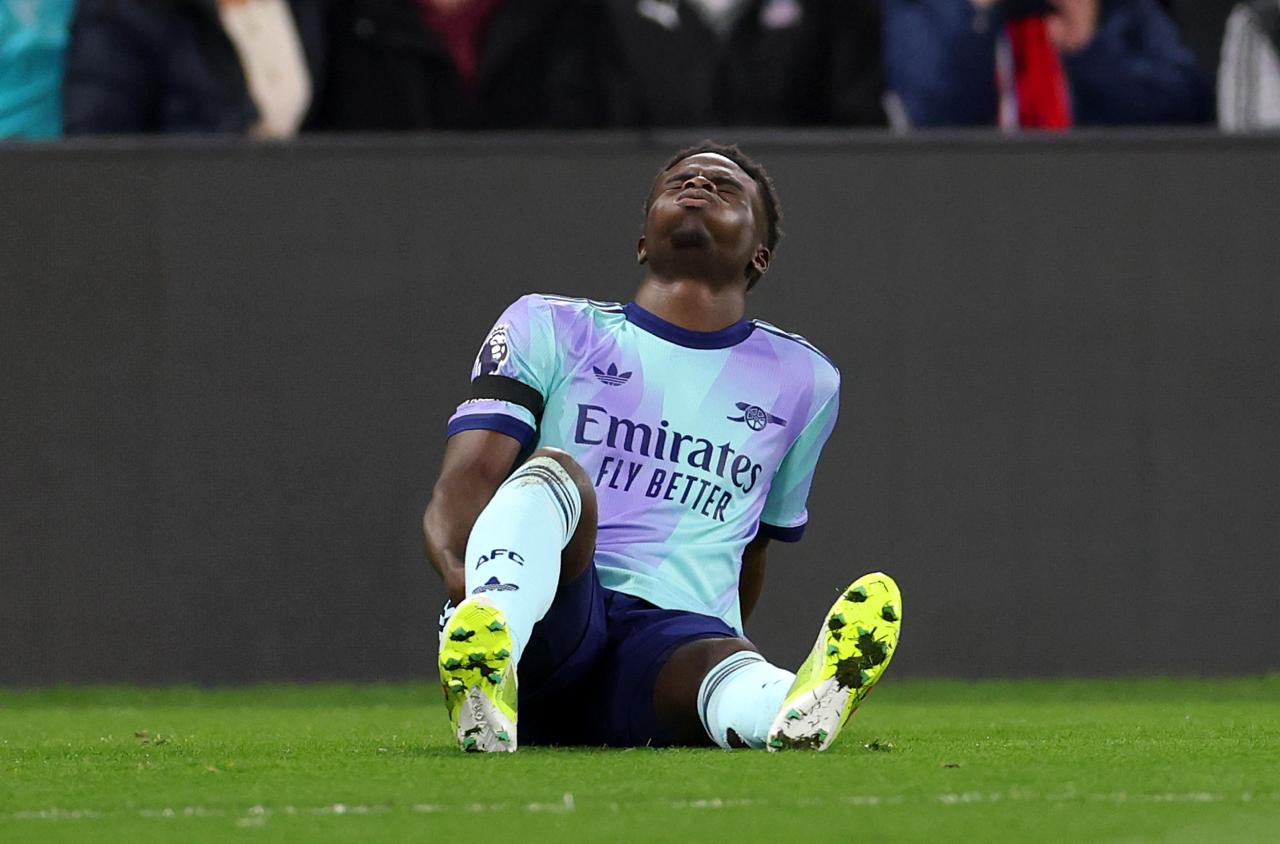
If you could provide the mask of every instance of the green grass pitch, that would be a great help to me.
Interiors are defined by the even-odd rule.
[[[1280,841],[1280,679],[991,682],[897,681],[890,675],[827,754],[675,750],[527,749],[513,756],[461,755],[451,744],[437,689],[431,685],[275,687],[212,691],[119,689],[0,691],[0,841],[457,841],[522,842],[539,841],[891,841]]]

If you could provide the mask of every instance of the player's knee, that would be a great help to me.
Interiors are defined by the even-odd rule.
[[[567,453],[559,449],[544,447],[534,452],[530,460],[541,458],[558,464],[577,490],[581,507],[576,526],[564,550],[561,569],[561,584],[569,583],[575,580],[592,564],[595,548],[598,513],[595,491],[588,475],[581,465]]]
[[[576,486],[585,508],[590,501],[590,506],[594,511],[595,492],[588,475],[584,468],[571,456],[563,450],[551,447],[543,447],[538,449],[530,456],[530,460],[540,457],[548,458],[558,463],[565,471]]]

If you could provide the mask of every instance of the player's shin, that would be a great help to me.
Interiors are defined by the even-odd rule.
[[[769,663],[758,653],[742,651],[730,656],[714,667],[703,680],[698,695],[699,714],[710,738],[721,747],[730,748],[735,746],[731,740],[731,734],[750,748],[764,748],[770,726],[796,676]]]
[[[535,624],[547,613],[554,599],[560,574],[562,552],[577,528],[582,506],[579,491],[566,470],[551,457],[536,457],[527,462],[500,487],[475,522],[466,549],[466,590],[468,597],[483,597],[502,612],[508,625],[513,645],[513,658],[517,663]]]

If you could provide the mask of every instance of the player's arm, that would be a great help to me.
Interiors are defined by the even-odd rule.
[[[456,434],[448,440],[440,472],[423,520],[426,555],[442,577],[449,598],[455,605],[465,598],[464,556],[469,535],[476,519],[509,474],[521,450],[521,443],[510,436],[492,430],[467,430]]]
[[[534,447],[544,401],[556,373],[557,357],[552,320],[546,301],[538,295],[523,296],[506,309],[486,338],[471,370],[471,396],[460,405],[448,424],[449,437],[440,473],[424,518],[424,534],[427,557],[442,576],[450,600],[455,604],[465,598],[464,560],[467,541],[476,519],[514,467],[521,452]]]
[[[758,535],[744,548],[739,586],[739,596],[741,616],[745,623],[757,604],[762,591],[766,566],[767,547],[770,541],[770,537]]]

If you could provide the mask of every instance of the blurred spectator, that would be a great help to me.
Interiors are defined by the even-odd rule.
[[[1280,0],[1253,0],[1238,5],[1228,20],[1218,80],[1218,114],[1221,127],[1230,131],[1280,128]]]
[[[323,109],[324,128],[353,130],[486,129],[547,126],[559,122],[548,98],[548,79],[569,0],[337,0],[331,30],[331,82]]]
[[[573,42],[579,54],[577,77],[587,83],[578,96],[564,98],[584,108],[577,121],[586,125],[617,127],[740,125],[885,125],[880,0],[588,0],[578,5]],[[562,73],[558,78],[571,81],[574,74]]]
[[[321,0],[80,0],[72,30],[65,89],[66,133],[236,133],[267,137],[289,137],[299,130],[320,87],[324,42],[324,8]]]
[[[0,138],[15,137],[33,139],[57,137],[61,130],[61,88],[68,27],[74,0],[0,0]]]
[[[1122,125],[1200,122],[1212,119],[1212,89],[1190,52],[1180,44],[1176,29],[1156,0],[886,0],[886,62],[890,86],[902,107],[902,123],[915,126],[998,124],[1005,127],[1062,128],[1069,125]]]
[[[1165,5],[1180,31],[1182,42],[1195,54],[1202,69],[1207,72],[1217,71],[1220,61],[1220,54],[1227,18],[1239,0],[1166,0]]]

